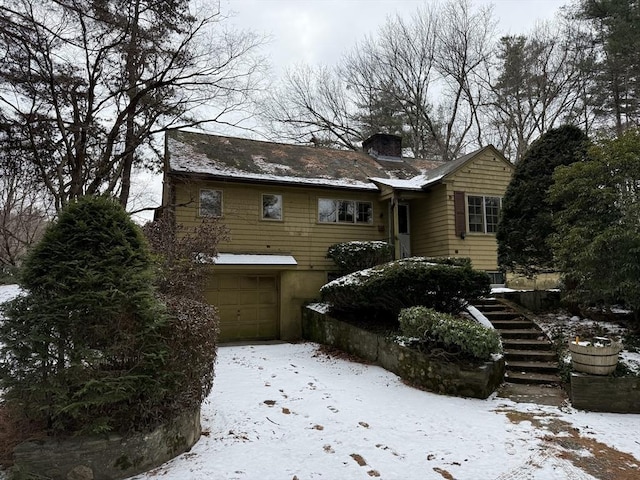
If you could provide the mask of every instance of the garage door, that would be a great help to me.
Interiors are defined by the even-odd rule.
[[[215,274],[210,278],[206,294],[206,298],[208,302],[218,307],[220,316],[220,342],[243,340],[261,340],[278,339],[279,333],[278,284],[276,275],[228,274]]]

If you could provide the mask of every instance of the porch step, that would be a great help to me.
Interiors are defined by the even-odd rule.
[[[530,350],[537,350],[550,351],[552,348],[552,343],[548,340],[542,340],[527,338],[503,338],[502,342],[505,349]]]
[[[503,339],[532,339],[541,340],[545,338],[545,334],[541,330],[534,328],[501,328],[497,330]]]
[[[519,372],[508,370],[505,374],[505,381],[513,383],[536,384],[559,384],[561,380],[558,374],[550,374],[535,372]]]
[[[558,372],[558,365],[556,353],[552,350],[552,344],[536,323],[514,307],[497,299],[482,299],[473,305],[492,323],[500,335],[504,349],[505,363],[505,384],[528,385],[532,386],[547,385],[560,385],[561,381]]]
[[[525,372],[553,373],[557,373],[559,367],[558,363],[553,361],[511,360],[507,360],[506,363],[510,370]]]
[[[517,312],[508,310],[502,311],[492,311],[485,312],[479,309],[483,313],[485,317],[491,321],[498,320],[512,320],[522,318],[521,314]]]
[[[513,361],[529,361],[552,362],[557,360],[556,353],[550,350],[548,351],[530,350],[505,350],[504,354],[506,362]]]
[[[518,318],[520,319],[506,320],[495,320],[491,321],[492,325],[498,330],[525,329],[531,328],[534,324],[529,320],[525,318]]]

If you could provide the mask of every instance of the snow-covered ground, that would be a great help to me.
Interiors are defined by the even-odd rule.
[[[566,406],[561,408],[515,403],[499,397],[482,400],[443,396],[418,390],[405,385],[397,376],[378,367],[357,363],[325,354],[312,343],[220,347],[213,391],[202,408],[203,436],[191,451],[146,474],[133,477],[140,480],[271,479],[362,479],[376,477],[387,479],[530,479],[625,479],[610,470],[605,477],[590,475],[581,462],[620,453],[618,464],[631,472],[640,467],[640,444],[636,433],[640,430],[640,416],[581,412]]]
[[[247,480],[366,479],[529,480],[578,479],[637,480],[640,467],[640,416],[578,411],[566,405],[561,408],[514,402],[494,395],[486,400],[449,397],[418,390],[405,385],[397,376],[377,367],[328,354],[315,343],[283,344],[220,347],[213,390],[202,407],[203,436],[190,451],[151,471],[131,478],[138,480]],[[0,302],[16,294],[16,287],[0,287]]]

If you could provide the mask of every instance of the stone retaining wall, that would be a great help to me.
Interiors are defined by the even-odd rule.
[[[150,432],[143,434],[134,434],[126,436],[110,435],[89,437],[83,436],[52,439],[39,439],[21,443],[14,451],[14,478],[19,479],[76,480],[120,480],[151,469],[160,465],[191,448],[201,436],[200,409],[196,411],[182,414],[172,421]]]
[[[505,367],[503,358],[497,361],[484,362],[481,366],[465,365],[432,358],[417,351],[400,345],[381,336],[356,327],[350,324],[340,321],[305,307],[302,321],[303,338],[319,343],[330,345],[368,361],[375,363],[396,374],[413,385],[436,393],[486,399],[503,381]]]
[[[640,377],[622,377],[600,376],[576,373],[571,374],[571,402],[574,408],[591,411],[622,413],[640,413]]]

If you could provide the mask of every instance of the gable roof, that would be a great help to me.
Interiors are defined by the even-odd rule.
[[[447,163],[405,158],[375,158],[362,152],[268,142],[177,130],[166,134],[166,171],[170,174],[220,178],[238,181],[254,181],[268,183],[325,186],[354,189],[377,190],[381,184],[395,189],[418,191],[437,183],[456,171],[477,155],[487,149],[492,149],[504,162],[509,163],[491,144]]]
[[[389,180],[382,178],[370,178],[374,183],[391,187],[395,189],[419,191],[439,182],[454,173],[478,155],[488,150],[492,150],[496,156],[507,164],[511,165],[497,149],[492,145],[488,145],[448,162],[441,162],[433,168],[425,171],[420,175],[410,179]]]
[[[166,135],[166,168],[168,173],[190,174],[240,180],[250,180],[263,182],[322,185],[337,187],[377,190],[376,186],[369,181],[370,177],[393,178],[412,178],[420,173],[405,160],[378,160],[362,152],[268,142],[182,131],[174,131]]]

